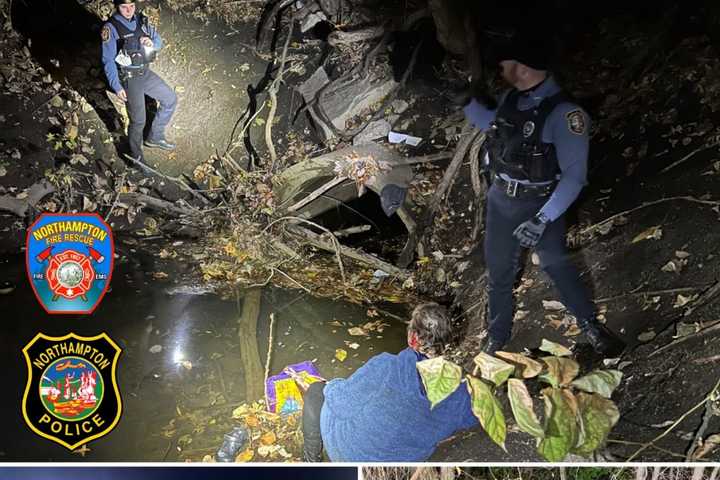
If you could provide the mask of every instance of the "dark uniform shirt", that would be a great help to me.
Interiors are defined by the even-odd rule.
[[[123,89],[122,85],[119,78],[118,66],[115,60],[118,53],[117,47],[117,43],[119,36],[117,31],[111,22],[106,22],[103,27],[102,32],[102,61],[105,73],[111,88],[116,93]],[[156,50],[161,49],[163,44],[161,38],[154,27],[148,25],[147,31],[144,32],[152,41]],[[130,30],[135,31],[137,24],[137,14],[130,20],[125,19],[120,13],[116,12],[113,17],[120,22]]]
[[[561,172],[558,184],[550,197],[540,211],[552,221],[561,216],[577,198],[582,189],[587,183],[590,120],[586,112],[574,103],[562,102],[549,115],[542,130],[542,142],[554,143]],[[559,92],[560,88],[553,77],[549,77],[534,89],[522,94],[518,98],[517,108],[522,111],[537,107],[544,98],[552,96]],[[466,117],[473,126],[480,129],[488,129],[498,110],[489,110],[473,99],[464,109]],[[505,92],[499,100],[501,105],[509,92]],[[506,177],[505,180],[519,180]]]

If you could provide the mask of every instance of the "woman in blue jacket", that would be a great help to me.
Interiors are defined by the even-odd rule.
[[[417,362],[439,355],[452,336],[451,324],[445,308],[435,303],[426,303],[415,308],[408,328],[408,347],[397,354],[383,353],[372,358],[347,379],[338,378],[325,383],[313,383],[305,394],[302,424],[304,439],[304,461],[322,461],[323,446],[331,461],[354,462],[421,462],[430,457],[439,442],[451,436],[457,431],[475,426],[478,422],[471,409],[471,400],[466,388],[460,388],[432,409],[416,367]]]

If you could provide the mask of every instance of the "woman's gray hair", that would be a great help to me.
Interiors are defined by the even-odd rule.
[[[408,329],[416,333],[420,345],[418,349],[420,352],[429,356],[435,356],[441,354],[444,348],[452,339],[452,325],[446,308],[434,302],[417,305],[412,313]]]

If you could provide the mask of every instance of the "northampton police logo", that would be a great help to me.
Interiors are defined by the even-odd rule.
[[[23,350],[28,369],[28,378],[22,402],[22,413],[27,424],[37,434],[60,444],[71,450],[109,433],[117,424],[121,416],[122,404],[116,378],[117,363],[122,350],[104,333],[94,337],[82,337],[71,333],[63,337],[52,337],[39,333]]]
[[[28,231],[27,239],[26,260],[28,275],[37,299],[48,313],[85,314],[92,313],[103,297],[109,286],[113,267],[114,245],[111,229],[98,214],[43,214],[33,224]]]

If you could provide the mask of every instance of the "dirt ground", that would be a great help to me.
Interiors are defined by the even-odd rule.
[[[718,137],[720,130],[717,47],[704,35],[691,30],[677,32],[673,49],[645,60],[645,69],[625,69],[623,63],[652,39],[653,28],[631,30],[618,18],[614,23],[600,23],[578,40],[576,55],[568,57],[557,73],[594,120],[590,183],[569,213],[572,254],[608,328],[622,340],[626,349],[605,364],[621,369],[625,378],[613,397],[622,415],[599,459],[624,461],[652,441],[636,458],[642,461],[682,461],[699,430],[703,438],[720,431],[719,415],[710,415],[704,425],[705,408],[694,409],[720,380],[720,337],[716,334],[691,334],[720,321],[720,304],[713,298],[689,312],[697,298],[720,280],[720,203]],[[164,9],[170,53],[158,66],[172,85],[182,87],[175,134],[185,155],[150,157],[167,175],[190,170],[223,144],[247,99],[246,89],[263,79],[265,64],[250,52],[252,22],[240,31],[218,26],[211,18],[209,27],[185,13]],[[47,172],[69,162],[49,145],[46,134],[59,131],[50,119],[60,117],[71,107],[78,115],[78,126],[98,160],[79,167],[75,180],[92,182],[97,171],[133,176],[141,187],[174,197],[164,186],[144,179],[117,161],[107,103],[101,109],[97,71],[91,96],[84,78],[57,86],[42,80],[45,71],[30,76],[43,87],[22,99],[11,93],[0,94],[0,168],[0,194],[19,194]],[[460,286],[472,285],[481,273],[472,264],[477,243],[467,242],[472,226],[469,208],[477,202],[470,193],[469,167],[465,164],[448,200],[436,217],[434,251],[439,248],[446,258],[430,257],[429,263],[418,266],[417,279],[433,277],[440,267],[447,273],[441,282],[417,282],[419,294],[450,303]],[[516,323],[509,350],[535,349],[542,338],[577,347],[579,361],[585,365],[601,365],[601,359],[590,353],[564,313],[545,310],[542,300],[557,300],[557,294],[529,255],[517,295],[518,309],[528,313]],[[398,97],[411,105],[403,117],[406,131],[428,140],[418,149],[403,148],[406,155],[454,150],[456,137],[449,133],[463,119],[447,100],[450,78],[437,73],[429,59],[425,73],[415,75]],[[510,430],[505,453],[478,428],[441,444],[431,461],[541,461],[530,436]],[[28,219],[0,212],[0,252],[17,252],[21,248]],[[299,128],[305,140],[290,140],[280,146],[284,154],[301,144],[302,156],[321,150],[305,129],[289,124],[295,94],[288,90],[281,99],[283,131]],[[418,166],[412,192],[420,205],[430,197],[447,164]],[[481,344],[481,325],[465,325],[470,341],[465,357],[475,356]],[[46,51],[28,51],[43,67],[54,57]],[[119,229],[132,224],[126,210],[112,220]],[[113,199],[88,198],[105,212]],[[93,108],[84,110],[74,91],[85,95]],[[717,448],[701,460],[720,461]],[[182,44],[181,37],[192,31],[193,44]],[[146,225],[143,214],[134,218],[138,229]],[[288,83],[301,81],[310,71],[289,78]],[[471,261],[470,269],[457,268],[462,261]],[[316,40],[308,40],[310,52],[317,48]],[[261,134],[260,124],[251,137],[257,140]],[[209,128],[204,118],[212,119],[217,128]],[[662,350],[664,346],[681,339],[688,339]],[[604,41],[592,41],[600,31]],[[42,203],[37,210],[51,209]],[[315,61],[308,52],[306,62]]]

